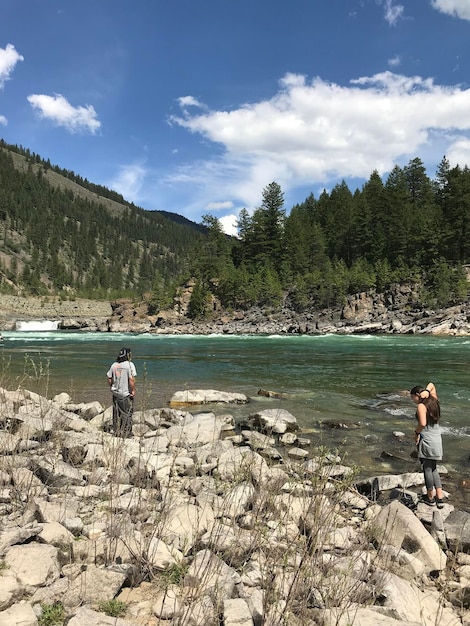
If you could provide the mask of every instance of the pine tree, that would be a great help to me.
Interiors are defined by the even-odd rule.
[[[280,186],[273,182],[264,188],[262,193],[263,199],[261,206],[255,210],[250,223],[248,249],[252,261],[256,268],[268,267],[279,273],[282,269],[284,258],[284,222],[285,218],[284,201],[284,196]]]

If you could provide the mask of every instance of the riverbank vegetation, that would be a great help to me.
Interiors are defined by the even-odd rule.
[[[317,198],[312,194],[291,208],[285,207],[283,190],[275,181],[262,189],[260,206],[251,214],[245,209],[240,212],[237,237],[226,236],[217,217],[205,215],[200,226],[168,211],[146,211],[127,201],[117,193],[54,165],[24,148],[0,142],[0,291],[17,295],[59,295],[65,299],[80,297],[108,300],[125,297],[148,303],[150,314],[173,305],[180,289],[190,278],[195,282],[187,314],[194,319],[206,318],[214,308],[214,298],[223,309],[248,309],[255,306],[273,309],[284,307],[297,311],[337,307],[348,295],[372,289],[382,292],[395,284],[417,284],[422,305],[442,308],[467,300],[468,290],[465,268],[470,261],[469,225],[470,209],[470,169],[451,166],[444,157],[433,180],[428,176],[421,160],[416,157],[403,167],[396,166],[384,181],[375,170],[361,189],[351,190],[344,181]]]

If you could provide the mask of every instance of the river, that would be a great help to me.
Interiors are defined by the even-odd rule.
[[[444,486],[462,506],[470,509],[470,492],[460,486],[469,473],[470,424],[467,414],[470,397],[470,337],[449,337],[402,335],[250,336],[188,336],[104,333],[14,331],[4,332],[1,347],[1,386],[12,389],[21,386],[50,397],[62,391],[68,392],[74,402],[101,401],[105,406],[111,403],[105,373],[122,345],[131,347],[138,374],[136,409],[164,407],[176,390],[204,388],[245,393],[252,401],[247,405],[214,407],[215,411],[233,414],[237,420],[260,408],[280,407],[289,410],[297,419],[305,436],[316,446],[321,444],[339,450],[346,463],[358,466],[362,475],[420,470],[419,464],[410,456],[414,448],[412,436],[415,426],[415,408],[407,392],[412,386],[433,381],[437,387],[441,403],[445,458],[442,463],[448,474],[443,474]],[[259,388],[285,393],[287,398],[280,400],[258,396]],[[330,422],[345,424],[350,428],[330,429]],[[401,442],[393,432],[403,432],[406,436]]]

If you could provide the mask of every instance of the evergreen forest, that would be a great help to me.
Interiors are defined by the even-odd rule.
[[[274,181],[260,191],[260,204],[251,215],[245,208],[240,212],[237,237],[227,237],[216,217],[207,214],[199,225],[168,211],[147,211],[128,202],[119,194],[54,165],[26,149],[0,142],[0,292],[21,295],[53,295],[109,300],[124,297],[147,301],[154,312],[170,305],[181,286],[191,278],[194,283],[189,313],[194,319],[210,315],[214,296],[225,309],[272,308],[288,307],[297,310],[340,306],[346,295],[369,290],[386,291],[399,282],[419,285],[421,300],[425,306],[444,307],[467,300],[466,266],[470,263],[470,169],[453,166],[443,157],[434,178],[429,177],[421,160],[416,157],[404,167],[396,166],[384,181],[375,170],[361,189],[351,190],[344,181],[315,198],[313,194],[287,211],[281,186]]]
[[[251,216],[243,209],[238,223],[239,239],[227,240],[216,218],[209,215],[203,217],[209,239],[194,271],[198,281],[193,296],[193,314],[198,317],[205,311],[208,294],[215,291],[225,307],[246,308],[255,305],[274,307],[285,306],[298,311],[341,306],[346,295],[371,290],[385,292],[399,283],[417,286],[423,306],[444,307],[466,301],[468,293],[466,267],[470,262],[470,172],[469,168],[451,167],[447,159],[442,159],[434,179],[430,179],[421,160],[416,157],[404,167],[395,166],[384,182],[375,170],[361,189],[350,190],[344,181],[315,198],[312,194],[286,214],[282,189],[275,181],[264,188],[260,205]]]

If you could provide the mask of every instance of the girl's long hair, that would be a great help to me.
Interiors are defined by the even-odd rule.
[[[440,418],[440,405],[438,400],[433,397],[424,399],[420,401],[425,404],[427,412],[427,417],[431,422],[433,424],[437,424]]]
[[[440,405],[438,400],[431,396],[424,399],[420,398],[418,403],[422,403],[425,405],[427,413],[427,422],[433,424],[437,424],[440,418]],[[419,385],[412,388],[410,395],[419,395],[425,388]]]

